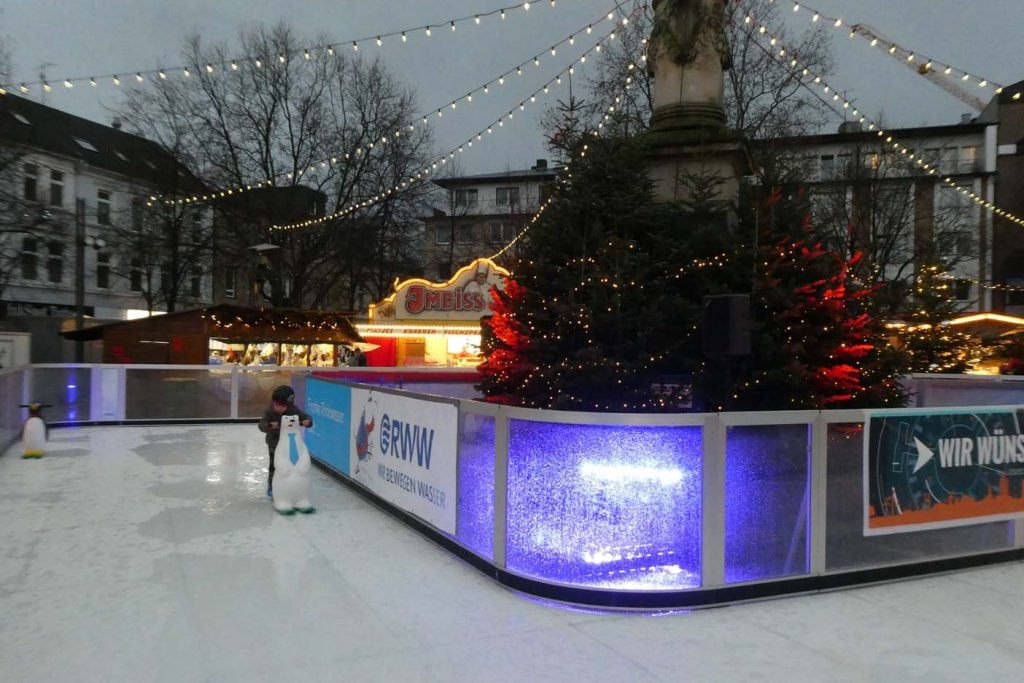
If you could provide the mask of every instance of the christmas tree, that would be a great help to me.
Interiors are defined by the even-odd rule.
[[[531,407],[595,411],[678,411],[679,396],[666,396],[663,386],[686,386],[697,410],[772,410],[904,405],[907,396],[899,384],[900,358],[889,346],[885,328],[870,313],[874,289],[858,286],[851,273],[859,258],[845,259],[814,241],[804,193],[776,191],[757,207],[756,220],[729,229],[715,200],[715,181],[691,177],[687,203],[654,204],[643,147],[635,142],[583,136],[575,145],[571,170],[554,189],[551,205],[529,231],[505,293],[495,293],[479,386],[488,400]],[[752,354],[744,358],[705,358],[702,343],[702,313],[705,294],[751,292]]]
[[[694,349],[699,349],[699,319],[703,294],[729,290],[731,274],[737,268],[732,237],[708,216],[696,215],[680,205],[655,205],[642,146],[635,142],[585,136],[577,145],[571,170],[554,190],[552,204],[531,229],[512,269],[516,282],[496,299],[489,325],[492,349],[487,348],[480,387],[489,400],[543,408],[613,411],[655,411],[675,408],[678,397],[666,396],[662,387],[693,371]]]
[[[961,373],[968,370],[974,344],[970,336],[951,328],[945,323],[957,316],[964,308],[954,300],[952,281],[946,273],[946,269],[940,262],[920,266],[915,277],[914,296],[904,316],[906,326],[899,332],[899,343],[909,357],[908,373]]]
[[[534,368],[527,358],[530,340],[523,325],[515,317],[515,312],[525,296],[525,290],[515,279],[507,278],[503,290],[492,287],[491,316],[484,321],[485,334],[483,334],[482,349],[487,359],[479,366],[482,378],[480,388],[490,402],[515,405],[521,404],[517,392]]]
[[[803,194],[775,189],[761,207],[758,269],[751,301],[751,356],[743,359],[708,359],[698,372],[702,409],[735,410],[821,409],[872,405],[876,407],[904,405],[907,396],[899,384],[900,358],[889,350],[883,326],[869,314],[875,289],[858,287],[851,276],[861,257],[856,255],[848,260],[816,243]]]

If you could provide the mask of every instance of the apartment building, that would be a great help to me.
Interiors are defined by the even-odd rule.
[[[180,309],[210,302],[212,293],[207,250],[201,247],[210,235],[211,209],[200,204],[173,209],[150,199],[157,194],[190,194],[201,190],[201,184],[175,159],[154,143],[121,130],[118,124],[106,126],[9,93],[0,98],[0,315],[7,328],[50,329],[25,320],[74,318],[78,312],[97,319],[120,320],[148,310],[165,310],[169,299]]]
[[[463,266],[477,258],[491,256],[510,243],[547,198],[547,188],[555,179],[558,169],[549,166],[547,160],[541,159],[529,169],[435,179],[434,183],[443,190],[431,216],[424,218],[425,227],[424,270],[426,278],[441,281],[446,280]]]

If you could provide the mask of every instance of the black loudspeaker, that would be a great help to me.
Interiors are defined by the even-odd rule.
[[[704,354],[708,356],[743,356],[751,354],[750,323],[750,296],[746,294],[706,295],[703,300],[702,332]]]

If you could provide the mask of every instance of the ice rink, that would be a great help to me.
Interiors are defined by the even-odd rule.
[[[321,473],[314,472],[314,516],[281,517],[265,495],[267,452],[255,425],[94,428],[52,430],[49,455],[38,461],[23,461],[15,446],[0,458],[0,680],[6,683],[62,681],[276,682],[311,681],[571,681],[942,681],[1019,676],[1024,667],[1023,564],[1016,564],[847,591],[672,614],[602,613],[542,604],[501,587]]]

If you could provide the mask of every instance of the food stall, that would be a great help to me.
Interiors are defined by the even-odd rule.
[[[455,368],[474,367],[481,361],[480,349],[481,337],[480,319],[490,314],[491,287],[503,290],[508,271],[486,258],[480,258],[460,269],[446,282],[439,283],[417,278],[396,283],[393,294],[380,302],[369,306],[368,323],[356,324],[355,328],[364,340],[380,347],[367,354],[371,365],[380,366]]]

